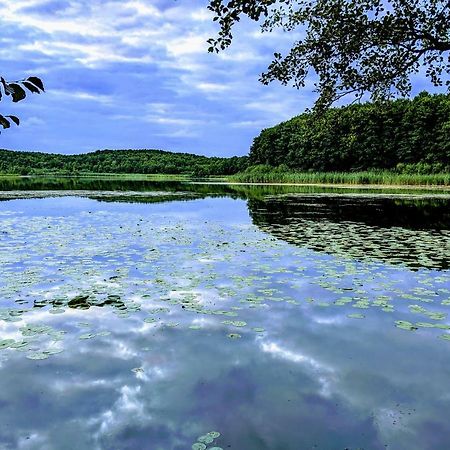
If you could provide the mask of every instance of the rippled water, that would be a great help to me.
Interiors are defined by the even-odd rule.
[[[66,192],[57,192],[58,184],[39,186],[12,186],[0,194],[0,333],[0,449],[104,449],[193,450],[408,449],[446,449],[450,440],[448,379],[450,375],[450,201],[447,196],[390,193],[385,195],[348,191],[316,192],[310,188],[259,188],[172,183],[91,184],[71,182]]]

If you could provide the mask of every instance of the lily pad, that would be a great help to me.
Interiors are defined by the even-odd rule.
[[[205,435],[203,435],[197,438],[197,441],[201,443],[208,444],[212,443],[214,440],[214,438],[207,434]]]
[[[82,335],[81,336],[80,334],[79,339],[84,340],[91,339],[95,337],[97,335],[92,333],[91,333],[87,333]]]
[[[3,339],[5,340],[0,340],[0,349],[2,349],[10,347],[15,343],[15,340],[13,339]]]
[[[214,439],[216,439],[221,436],[221,433],[216,431],[211,431],[206,434],[210,436]]]
[[[49,358],[49,354],[44,352],[35,352],[37,353],[33,353],[26,355],[27,358],[33,360],[43,360]]]
[[[228,338],[233,339],[237,339],[241,338],[241,335],[237,333],[231,333],[227,335]]]
[[[414,331],[418,329],[418,327],[411,323],[412,322],[398,320],[395,323],[397,327],[408,331]]]
[[[247,325],[248,324],[244,321],[236,321],[226,320],[221,322],[224,324],[229,325],[231,325],[237,327],[243,327]]]
[[[207,446],[203,443],[201,443],[197,442],[192,445],[192,450],[206,450],[207,448]]]

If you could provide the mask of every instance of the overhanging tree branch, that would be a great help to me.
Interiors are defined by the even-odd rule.
[[[17,81],[9,82],[2,77],[0,77],[0,101],[5,96],[11,98],[14,103],[20,102],[26,98],[27,92],[35,93],[39,94],[45,91],[43,83],[41,79],[34,76],[32,76],[25,79]],[[10,128],[12,122],[18,126],[20,123],[20,119],[14,115],[0,115],[0,125],[5,129]]]
[[[410,77],[424,67],[431,82],[440,87],[445,79],[448,86],[450,39],[450,1],[426,0],[419,2],[411,0],[210,0],[209,9],[215,13],[214,19],[219,25],[219,32],[216,37],[209,40],[211,52],[225,50],[233,40],[232,29],[243,15],[261,23],[262,31],[269,32],[278,27],[288,32],[300,28],[305,36],[302,40],[294,43],[290,51],[284,56],[275,50],[274,58],[259,80],[266,84],[278,79],[283,84],[291,84],[297,88],[304,87],[309,76],[316,74],[316,89],[320,95],[315,106],[325,109],[338,99],[350,93],[359,97],[368,92],[373,100],[409,95],[411,88]]]

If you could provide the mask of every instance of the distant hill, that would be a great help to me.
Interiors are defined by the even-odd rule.
[[[23,175],[42,174],[119,173],[161,174],[182,174],[199,176],[214,175],[231,175],[243,170],[248,166],[248,157],[232,157],[228,158],[214,157],[209,157],[186,153],[178,153],[159,150],[144,150],[101,150],[85,154],[67,155],[49,153],[0,150],[0,174],[18,174]]]

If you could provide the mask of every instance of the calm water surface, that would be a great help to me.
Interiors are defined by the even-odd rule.
[[[114,182],[69,180],[63,187],[58,181],[0,183],[0,326],[0,449],[90,450],[97,449],[189,450],[416,449],[448,449],[450,441],[450,318],[450,201],[447,195],[395,193],[376,195],[366,192],[330,190],[319,192],[311,188],[258,188],[179,183]]]

